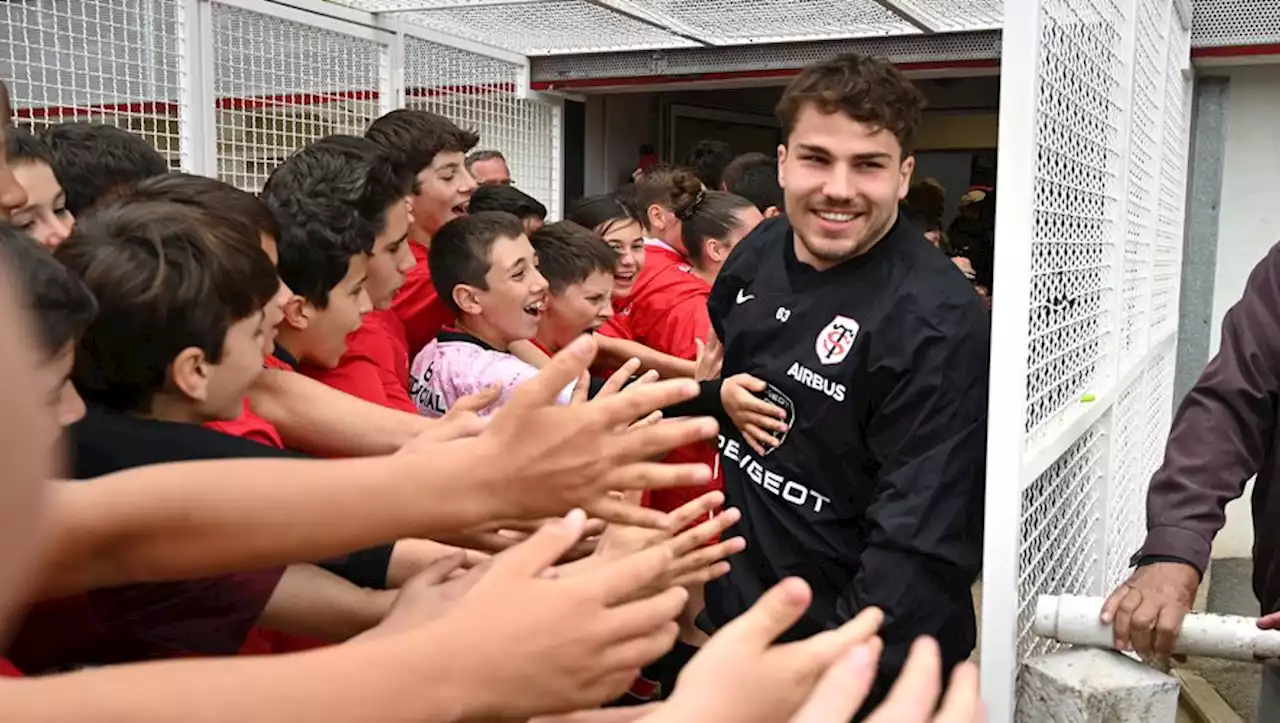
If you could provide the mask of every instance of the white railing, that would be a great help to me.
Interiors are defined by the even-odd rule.
[[[1018,663],[1059,645],[1032,632],[1036,600],[1046,594],[1104,595],[1124,577],[1145,530],[1145,491],[1160,460],[1171,419],[1191,87],[1188,20],[1173,0],[1029,0],[1006,3],[1002,58],[1019,60],[1002,66],[992,357],[988,465],[982,620],[983,689],[995,723],[1013,720]]]
[[[331,133],[361,134],[370,121],[395,107],[419,107],[440,112],[480,132],[482,148],[499,150],[507,156],[517,184],[559,215],[561,196],[561,100],[528,89],[528,57],[319,0],[291,0],[287,5],[267,0],[26,0],[0,4],[0,77],[11,85],[18,123],[29,127],[77,119],[115,124],[144,135],[179,169],[218,177],[247,190],[259,190],[274,164],[311,141]]]

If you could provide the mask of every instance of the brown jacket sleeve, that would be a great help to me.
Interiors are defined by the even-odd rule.
[[[1185,559],[1203,572],[1209,561],[1213,538],[1223,525],[1225,504],[1241,495],[1248,480],[1260,472],[1271,455],[1277,418],[1277,396],[1280,392],[1280,245],[1276,245],[1252,271],[1241,299],[1227,313],[1223,323],[1221,347],[1183,402],[1175,415],[1162,466],[1153,476],[1147,500],[1148,534],[1141,554],[1148,556],[1167,556]],[[1272,480],[1259,478],[1258,484],[1270,484]]]

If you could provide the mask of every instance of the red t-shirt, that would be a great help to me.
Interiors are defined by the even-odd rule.
[[[711,327],[706,303],[712,286],[695,274],[685,258],[666,244],[649,242],[646,246],[646,263],[626,304],[602,329],[602,333],[613,337],[634,340],[656,350],[687,360],[696,360],[697,347],[695,340],[707,340]]]
[[[6,659],[0,658],[0,677],[24,677],[22,672],[15,667]]]
[[[646,262],[638,280],[622,311],[616,314],[600,331],[606,335],[636,341],[658,351],[687,360],[696,360],[697,351],[695,340],[706,341],[711,329],[707,301],[712,286],[695,274],[686,258],[666,244],[650,241],[646,243]],[[645,505],[667,513],[710,491],[722,488],[723,482],[716,465],[717,452],[711,443],[698,443],[674,449],[663,461],[669,463],[704,463],[718,472],[712,482],[705,486],[680,487],[645,492]]]
[[[453,313],[441,299],[432,282],[428,262],[428,250],[426,246],[410,240],[409,245],[417,264],[408,272],[405,281],[393,300],[391,310],[402,324],[409,358],[414,358],[444,327],[453,325],[456,321]]]
[[[361,328],[347,337],[347,351],[335,368],[328,369],[307,365],[300,366],[298,371],[329,386],[375,404],[416,414],[417,410],[408,394],[409,364],[410,360],[403,322],[390,310],[376,310],[364,316]]]
[[[250,399],[246,397],[243,402],[242,414],[235,420],[206,423],[206,427],[226,434],[251,440],[274,448],[285,449],[283,439],[276,428],[269,422],[252,411]],[[268,355],[263,363],[266,368],[293,371],[291,366],[279,360],[273,355]]]

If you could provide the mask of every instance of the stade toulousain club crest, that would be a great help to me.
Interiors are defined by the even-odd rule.
[[[819,334],[815,343],[815,349],[819,362],[825,365],[839,364],[848,356],[860,327],[857,321],[841,315],[836,315],[832,321],[827,324]]]

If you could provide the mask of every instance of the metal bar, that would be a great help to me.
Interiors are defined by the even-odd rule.
[[[585,0],[585,2],[624,16],[636,21],[667,32],[705,47],[713,46],[713,43],[686,30],[678,29],[668,22],[663,22],[647,14],[628,9],[608,0]]]
[[[901,3],[896,0],[872,0],[886,10],[897,15],[909,24],[915,27],[925,33],[931,34],[937,32],[937,29],[922,20],[913,13],[903,8]]]
[[[415,22],[404,22],[399,25],[399,30],[402,35],[413,37],[433,43],[493,58],[517,65],[530,65],[528,57],[520,53],[438,31]],[[382,18],[383,25],[392,18]]]
[[[1026,399],[1030,342],[1028,322],[1032,291],[1032,246],[1030,238],[1035,228],[1036,144],[1042,2],[1023,1],[1007,3],[1001,55],[1020,60],[1006,65],[1001,72],[1001,98],[1019,100],[1000,104],[997,186],[1002,191],[996,209],[995,268],[1002,301],[992,309],[990,378],[998,381],[989,390],[981,635],[981,690],[991,723],[1013,723],[1018,665],[1020,544],[1021,534],[1020,503],[1025,479]]]
[[[197,173],[217,178],[219,173],[218,146],[219,139],[216,78],[216,52],[214,38],[214,7],[208,0],[198,0],[196,5],[196,71],[192,79],[194,112],[198,116],[192,130],[201,134],[193,139],[197,154],[193,160]]]
[[[400,14],[414,12],[425,12],[442,10],[467,9],[484,6],[502,6],[532,4],[538,2],[542,2],[546,0],[456,0],[452,2],[432,2],[428,0],[423,2],[410,3],[392,8],[370,10],[372,14],[380,16]]]
[[[332,13],[320,12],[330,7],[341,8],[330,3],[317,2],[317,0],[292,0],[288,3],[273,1],[264,3],[259,0],[213,0],[219,5],[235,7],[244,10],[363,39],[378,42],[386,42],[385,32],[375,27],[373,23],[365,24],[339,17]],[[367,19],[373,18],[366,14]]]

